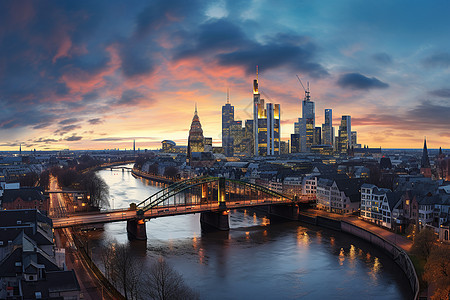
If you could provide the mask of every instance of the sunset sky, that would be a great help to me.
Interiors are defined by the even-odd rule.
[[[304,83],[310,82],[312,100],[316,102],[316,126],[321,126],[325,108],[333,108],[334,126],[338,126],[342,115],[352,115],[352,130],[358,131],[358,143],[382,148],[422,148],[424,135],[430,148],[450,148],[450,0],[424,1],[363,1],[359,0],[327,1],[198,1],[192,0],[108,1],[0,1],[0,150],[18,150],[19,144],[26,150],[131,148],[134,138],[138,148],[158,149],[165,138],[185,146],[196,102],[205,137],[212,137],[215,145],[221,145],[221,107],[226,101],[226,89],[230,88],[230,101],[235,107],[235,119],[250,119],[252,115],[252,81],[255,77],[255,66],[259,66],[259,83],[265,99],[281,104],[282,136],[286,141],[294,130],[294,123],[301,114],[301,103],[304,93],[295,75],[299,75]]]

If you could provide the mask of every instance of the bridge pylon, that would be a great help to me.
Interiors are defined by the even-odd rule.
[[[147,240],[146,227],[145,219],[132,219],[127,221],[127,231],[129,239],[143,240]]]

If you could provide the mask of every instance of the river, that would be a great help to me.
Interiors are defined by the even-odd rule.
[[[393,261],[377,248],[364,241],[344,233],[296,222],[271,222],[264,213],[255,212],[251,210],[230,211],[230,232],[201,232],[199,214],[175,216],[153,219],[147,222],[147,242],[137,241],[128,242],[125,222],[105,224],[104,231],[90,232],[89,237],[94,259],[98,256],[99,246],[107,240],[114,239],[121,243],[128,243],[132,248],[134,253],[142,262],[143,269],[161,255],[182,275],[186,283],[200,294],[201,299],[408,299],[412,297],[407,280],[402,272]],[[153,185],[148,180],[134,178],[129,172],[101,170],[97,172],[110,187],[111,206],[117,208],[128,207],[131,202],[139,202],[160,189],[161,185]]]

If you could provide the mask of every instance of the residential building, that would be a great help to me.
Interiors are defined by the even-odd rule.
[[[358,211],[360,202],[359,190],[363,182],[361,179],[339,179],[327,178],[323,178],[319,178],[317,182],[317,207],[320,209],[340,214],[353,213]]]

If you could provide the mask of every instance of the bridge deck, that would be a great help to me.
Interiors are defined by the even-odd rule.
[[[71,215],[66,217],[53,219],[53,228],[61,228],[75,226],[124,221],[134,219],[137,217],[135,210],[123,209],[116,210],[97,213],[91,213],[75,215]],[[213,211],[219,211],[219,204],[217,203],[194,204],[184,205],[158,206],[148,210],[144,215],[145,219],[177,215],[189,214]],[[256,199],[252,200],[226,202],[227,209],[231,209],[246,208],[274,204],[289,204],[294,202],[290,200]],[[299,202],[307,202],[310,200],[300,200]]]

